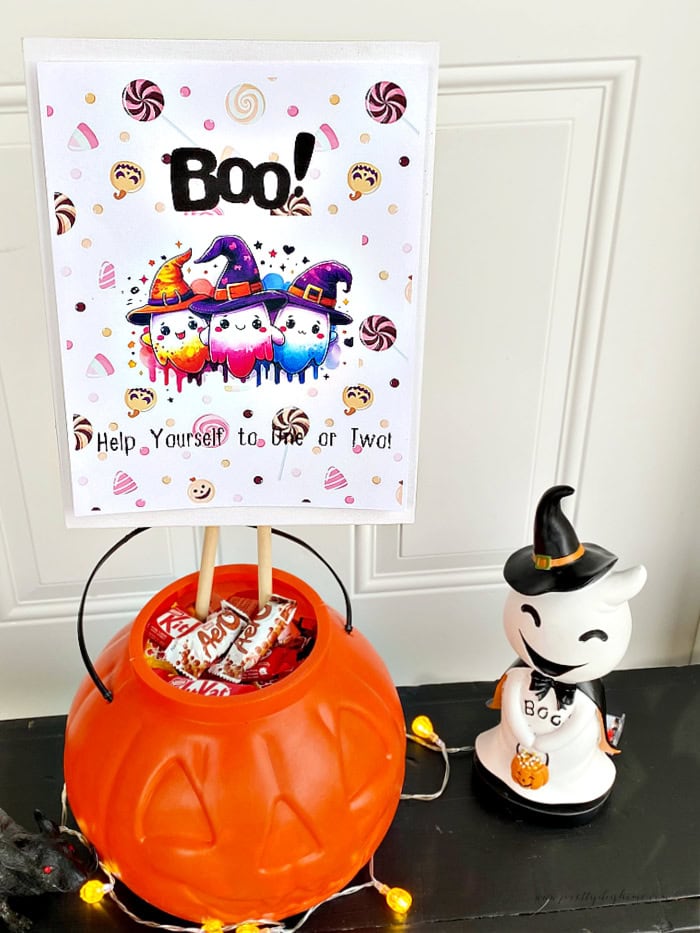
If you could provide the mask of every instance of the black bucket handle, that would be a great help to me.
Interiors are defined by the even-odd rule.
[[[77,617],[77,638],[82,660],[90,677],[104,699],[108,702],[112,702],[113,694],[106,686],[97,673],[86,646],[84,634],[84,611],[89,590],[95,576],[108,559],[124,545],[138,535],[150,529],[146,527],[140,527],[129,532],[117,542],[100,558],[87,579],[80,600]],[[328,569],[338,584],[344,598],[346,614],[345,631],[349,634],[353,631],[352,608],[349,594],[340,577],[328,561],[306,542],[295,536],[272,527],[271,533],[295,543],[309,551]]]

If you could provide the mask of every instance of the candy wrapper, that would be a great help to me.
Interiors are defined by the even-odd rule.
[[[254,684],[235,684],[222,681],[201,678],[195,680],[177,673],[174,669],[168,670],[161,667],[153,668],[154,674],[171,686],[187,692],[205,696],[222,697],[227,697],[243,693],[256,692],[259,688]]]
[[[229,681],[238,682],[246,670],[254,665],[272,646],[279,635],[292,620],[296,607],[296,601],[278,596],[272,595],[267,603],[237,636],[229,648],[227,654],[209,667],[209,675]]]
[[[167,648],[173,640],[185,635],[200,624],[199,620],[177,607],[173,606],[154,619],[149,620],[145,628],[145,637],[156,646],[163,649]]]
[[[220,610],[182,636],[171,641],[164,651],[165,660],[169,662],[182,674],[197,678],[228,651],[236,638],[241,635],[250,621],[246,615],[230,603],[224,602]]]

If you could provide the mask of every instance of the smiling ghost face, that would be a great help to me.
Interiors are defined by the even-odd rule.
[[[504,627],[509,642],[520,658],[528,665],[564,683],[575,683],[599,678],[613,670],[625,654],[631,635],[631,614],[627,600],[640,591],[645,579],[643,568],[633,568],[627,571],[611,572],[582,588],[571,592],[552,592],[535,596],[521,594],[513,590],[509,592],[504,609]]]
[[[238,378],[244,379],[253,371],[256,361],[272,362],[273,356],[273,344],[280,344],[284,342],[284,337],[277,328],[271,324],[269,314],[265,305],[261,303],[247,308],[218,312],[211,314],[209,337],[209,348],[212,363],[225,363],[231,373]]]
[[[326,357],[329,346],[331,329],[328,316],[325,312],[290,306],[276,315],[275,322],[284,336],[284,342],[274,348],[274,358],[287,373],[299,373],[309,365],[320,366]]]
[[[160,366],[169,364],[186,373],[197,373],[202,370],[208,358],[207,342],[208,338],[207,323],[205,318],[189,310],[181,310],[158,314],[152,314],[149,326],[148,341],[144,337],[144,342],[150,345]]]

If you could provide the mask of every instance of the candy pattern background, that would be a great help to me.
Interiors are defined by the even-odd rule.
[[[300,522],[313,521],[313,509],[400,511],[412,508],[417,455],[417,390],[422,364],[422,310],[413,302],[419,274],[425,274],[425,211],[433,128],[430,69],[423,63],[400,61],[318,62],[40,61],[38,75],[46,196],[54,226],[50,232],[52,281],[55,299],[73,514],[127,516],[165,510],[190,510],[194,523],[206,523],[207,508],[237,508],[299,508]],[[147,325],[127,320],[128,313],[147,304],[156,273],[166,261],[191,250],[196,260],[217,237],[240,237],[250,248],[264,287],[285,293],[291,282],[314,264],[333,261],[352,270],[351,289],[339,288],[335,307],[344,323],[332,324],[324,362],[293,373],[271,360],[258,361],[248,378],[239,378],[210,356],[191,371],[159,363]],[[174,210],[169,169],[174,149],[194,147],[235,163],[227,178],[233,193],[245,167],[284,166],[292,181],[284,205],[271,209],[222,197],[207,209]],[[206,298],[213,295],[225,261],[183,264],[184,284]],[[380,182],[368,196],[349,198],[348,170],[357,164],[375,169]],[[295,142],[300,133],[313,133],[316,142],[308,164],[295,166]],[[142,173],[129,187],[115,177],[118,164]],[[203,344],[207,345],[210,316],[201,313]]]

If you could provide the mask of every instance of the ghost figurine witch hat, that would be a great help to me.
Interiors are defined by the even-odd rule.
[[[204,314],[242,310],[255,305],[264,304],[270,312],[280,309],[288,301],[285,292],[274,290],[266,290],[263,285],[257,263],[248,245],[242,238],[233,235],[215,238],[203,255],[194,262],[199,263],[210,262],[220,257],[225,257],[227,263],[220,275],[213,293],[210,297],[202,297],[193,303],[192,310]]]
[[[286,294],[289,305],[308,310],[326,312],[331,324],[346,324],[352,322],[352,317],[345,312],[336,309],[338,284],[343,284],[345,292],[349,292],[352,284],[352,273],[348,267],[334,260],[314,264],[303,271],[292,281]]]
[[[503,573],[508,584],[517,592],[527,595],[538,595],[549,592],[568,592],[580,589],[604,574],[616,563],[617,557],[605,548],[592,543],[581,543],[571,523],[562,511],[561,500],[574,493],[574,489],[566,484],[549,487],[542,496],[537,506],[534,523],[533,546],[526,546],[511,554],[504,566]]]
[[[647,573],[641,565],[620,571],[612,569],[617,556],[596,544],[581,543],[561,508],[561,500],[575,491],[569,486],[553,486],[543,494],[536,510],[533,545],[518,550],[507,559],[503,574],[509,586],[502,617],[506,636],[517,658],[500,679],[489,706],[502,712],[499,724],[476,736],[474,755],[474,775],[477,787],[516,816],[566,824],[586,822],[599,812],[607,800],[617,775],[611,756],[616,755],[619,734],[608,721],[602,678],[616,667],[626,652],[633,631],[629,600],[642,589]]]

